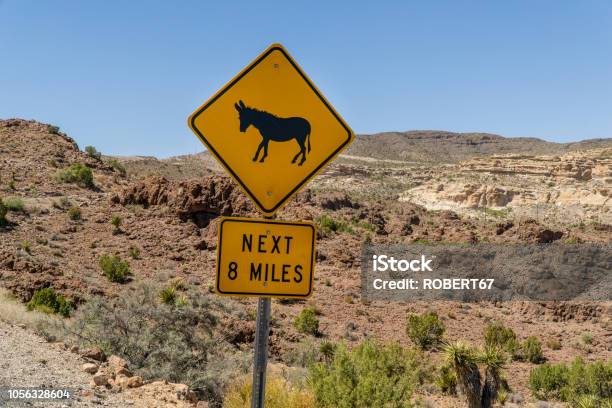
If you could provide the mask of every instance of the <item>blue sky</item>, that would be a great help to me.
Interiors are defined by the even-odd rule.
[[[188,115],[272,42],[282,43],[357,133],[419,129],[492,132],[508,136],[533,136],[559,142],[599,137],[612,137],[612,1],[515,0],[511,1],[270,1],[60,1],[0,0],[0,118],[21,117],[57,124],[82,146],[93,145],[107,154],[172,156],[204,149],[185,124]]]

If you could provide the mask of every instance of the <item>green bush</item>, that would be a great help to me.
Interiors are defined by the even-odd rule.
[[[525,340],[521,346],[521,352],[524,359],[532,363],[537,364],[543,361],[543,355],[541,342],[534,336],[530,336]]]
[[[85,148],[85,152],[91,157],[96,159],[100,159],[101,155],[101,153],[97,151],[97,149],[93,146],[86,146]]]
[[[114,227],[114,233],[120,232],[120,228],[122,221],[121,217],[118,215],[113,215],[111,219],[111,223]]]
[[[47,128],[48,133],[55,134],[59,134],[60,128],[57,126],[52,125],[48,125]]]
[[[296,318],[294,322],[294,326],[299,332],[314,335],[318,334],[319,325],[319,321],[316,315],[316,309],[313,307],[305,307]]]
[[[176,291],[174,287],[168,287],[163,289],[159,292],[159,296],[162,302],[163,303],[169,305],[173,305],[176,303],[177,299],[177,295]]]
[[[351,225],[345,222],[340,220],[336,220],[331,217],[327,215],[323,215],[315,219],[318,222],[320,231],[324,235],[328,235],[333,232],[353,232]]]
[[[4,204],[6,207],[8,211],[17,212],[24,212],[25,206],[24,200],[22,198],[16,197],[9,197],[4,199]]]
[[[520,346],[515,333],[511,328],[505,326],[499,322],[491,322],[485,329],[484,337],[485,339],[485,345],[490,348],[498,347],[509,353],[513,358],[517,358],[520,350]]]
[[[8,223],[8,219],[7,221],[6,216],[7,215],[8,209],[1,199],[0,200],[0,226],[3,226],[7,224]]]
[[[612,362],[597,361],[586,365],[583,360],[578,357],[569,366],[563,363],[553,364],[546,363],[533,369],[530,374],[529,383],[532,393],[535,397],[543,400],[558,399],[562,401],[571,402],[582,396],[589,395],[593,396],[602,402],[612,397]]]
[[[586,345],[590,345],[593,343],[594,339],[593,334],[590,333],[590,332],[586,332],[582,334],[581,338],[582,342]]]
[[[120,283],[124,283],[128,277],[131,273],[129,268],[129,264],[125,261],[121,260],[119,256],[115,255],[111,256],[107,255],[103,255],[100,259],[99,263],[104,275],[112,282]]]
[[[408,316],[407,322],[406,333],[413,343],[422,349],[429,349],[439,344],[442,338],[445,329],[444,325],[436,313],[432,311],[421,315],[412,314]]]
[[[33,297],[27,304],[27,310],[36,310],[48,313],[54,313],[65,317],[69,316],[73,308],[72,304],[61,295],[57,294],[52,288],[46,288],[35,291]]]
[[[114,354],[126,359],[135,373],[148,380],[163,378],[174,383],[184,383],[197,393],[199,398],[210,402],[213,408],[221,407],[224,392],[232,381],[246,373],[252,360],[251,354],[242,351],[220,336],[218,325],[221,314],[241,316],[242,306],[231,300],[218,298],[213,294],[196,291],[189,293],[185,305],[179,308],[168,307],[157,300],[160,287],[139,286],[114,298],[98,297],[90,299],[75,312],[73,320],[67,323],[69,331],[82,347],[100,346],[107,355]]]
[[[320,353],[325,360],[326,361],[331,361],[333,357],[337,347],[337,345],[331,342],[327,341],[324,341],[320,344],[319,349]]]
[[[60,170],[57,174],[57,179],[62,182],[67,183],[75,183],[84,187],[91,188],[95,186],[93,177],[93,173],[91,169],[87,166],[81,163],[75,163],[66,169]]]
[[[409,407],[413,406],[411,400],[414,389],[426,379],[429,371],[422,366],[422,359],[418,351],[404,349],[398,345],[382,345],[366,340],[350,352],[343,344],[338,346],[331,361],[312,365],[309,369],[309,383],[314,393],[319,407],[326,408],[358,408]]]
[[[76,221],[81,220],[82,216],[81,209],[75,205],[68,210],[68,215],[71,220]]]
[[[138,247],[132,246],[131,246],[128,251],[131,258],[136,260],[139,259],[140,259],[140,250]]]
[[[457,379],[456,375],[453,368],[449,364],[445,364],[440,367],[437,377],[435,381],[437,386],[443,394],[452,395],[456,395]]]
[[[108,161],[109,165],[122,176],[124,176],[128,173],[124,165],[120,163],[117,159],[114,158]]]

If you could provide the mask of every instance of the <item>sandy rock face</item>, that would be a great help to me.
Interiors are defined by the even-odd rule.
[[[611,149],[600,149],[588,154],[581,152],[575,152],[560,156],[501,155],[496,155],[486,158],[476,158],[461,163],[459,167],[461,171],[481,172],[503,174],[521,174],[559,177],[585,181],[597,177],[609,177],[612,160],[608,156]]]
[[[401,200],[410,201],[423,205],[431,209],[449,209],[470,214],[485,209],[501,209],[513,212],[513,216],[527,218],[548,219],[561,224],[568,218],[585,221],[597,220],[604,223],[611,223],[612,203],[610,199],[612,188],[612,149],[605,148],[573,152],[558,156],[510,155],[496,155],[485,158],[476,158],[462,162],[443,171],[443,175],[423,183],[408,190],[402,195]]]

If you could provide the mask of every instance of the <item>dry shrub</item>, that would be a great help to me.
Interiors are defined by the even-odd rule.
[[[126,292],[114,299],[94,298],[81,307],[75,314],[74,321],[67,329],[78,342],[84,345],[101,347],[106,353],[118,355],[128,360],[137,373],[147,379],[163,378],[173,382],[186,383],[202,398],[210,401],[212,406],[220,406],[223,394],[229,382],[248,368],[250,355],[245,354],[215,334],[220,312],[237,313],[229,301],[216,299],[212,294],[195,292],[188,295],[185,302],[178,304],[164,304],[159,298],[159,287],[141,286],[134,291]]]
[[[265,408],[311,408],[316,406],[313,393],[307,389],[296,387],[283,378],[277,377],[273,377],[266,380],[265,403]],[[222,406],[225,408],[250,408],[252,395],[252,381],[249,377],[245,377],[231,386]]]

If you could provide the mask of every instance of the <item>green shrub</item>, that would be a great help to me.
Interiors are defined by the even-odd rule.
[[[4,204],[6,207],[8,211],[17,212],[24,212],[25,206],[24,200],[22,198],[16,197],[9,197],[4,199]]]
[[[594,339],[593,334],[589,332],[586,332],[582,334],[581,338],[582,342],[586,345],[590,345],[592,344]]]
[[[101,153],[97,151],[97,149],[93,146],[86,146],[85,148],[85,152],[91,157],[96,159],[100,159],[101,155]]]
[[[120,163],[117,159],[114,158],[108,161],[109,165],[122,176],[124,176],[128,173],[124,165]]]
[[[331,217],[327,215],[323,215],[315,219],[318,222],[321,233],[325,236],[330,234],[333,232],[353,232],[352,228],[349,224],[345,222],[340,220],[336,220]]]
[[[162,302],[167,305],[173,305],[176,303],[177,299],[177,295],[176,291],[174,287],[168,287],[163,289],[159,292],[159,296]]]
[[[129,264],[125,261],[121,260],[119,256],[115,255],[111,256],[107,255],[103,255],[100,259],[99,263],[104,275],[112,282],[120,283],[124,283],[128,277],[131,273],[129,268]]]
[[[537,364],[543,361],[543,355],[541,342],[534,336],[530,336],[525,340],[521,346],[521,352],[524,359],[532,363]]]
[[[159,287],[138,286],[133,290],[124,292],[115,297],[97,297],[90,299],[75,312],[72,320],[67,323],[69,331],[82,347],[100,346],[107,355],[114,354],[126,359],[134,373],[147,380],[163,378],[174,383],[184,383],[197,393],[199,398],[211,402],[211,407],[220,407],[224,391],[232,381],[246,373],[252,360],[251,354],[242,351],[228,342],[223,336],[219,336],[218,324],[221,313],[240,316],[243,310],[238,308],[243,307],[232,300],[218,298],[213,294],[195,291],[189,294],[185,306],[178,308],[167,307],[158,300]]]
[[[35,291],[33,297],[27,304],[27,310],[36,310],[48,313],[54,313],[65,317],[69,316],[73,308],[72,304],[61,295],[57,294],[52,288],[46,288]]]
[[[48,125],[47,128],[48,133],[53,134],[59,134],[60,128],[57,126],[52,125]]]
[[[612,398],[612,362],[597,361],[586,365],[581,358],[577,357],[571,364],[567,365],[563,363],[553,364],[546,363],[533,369],[530,374],[529,383],[532,393],[535,397],[543,400],[554,399],[570,402],[582,396],[591,395],[602,401]]]
[[[132,246],[131,246],[128,251],[131,258],[135,260],[140,259],[140,250],[138,247]]]
[[[421,355],[417,351],[404,349],[398,345],[382,345],[366,340],[350,352],[343,344],[338,346],[331,361],[312,365],[309,369],[309,383],[314,393],[319,407],[328,408],[403,407],[412,407],[411,397],[415,388],[424,381],[428,374],[427,369],[423,368]]]
[[[429,349],[439,344],[442,338],[445,329],[444,325],[436,313],[432,311],[421,315],[412,314],[408,316],[407,322],[406,333],[413,343],[422,349]]]
[[[21,243],[21,247],[25,252],[30,253],[31,251],[31,245],[29,241],[25,240]]]
[[[91,188],[95,186],[93,177],[93,173],[91,169],[87,166],[81,163],[75,163],[66,169],[60,170],[57,174],[57,179],[62,182],[67,183],[75,183],[84,187]]]
[[[6,216],[7,215],[8,209],[1,199],[0,200],[0,226],[3,226],[7,224],[8,223],[8,219],[7,221]]]
[[[318,334],[319,325],[319,321],[316,315],[316,309],[313,307],[305,307],[296,318],[294,322],[294,325],[299,332],[314,335]]]
[[[437,376],[435,382],[438,387],[443,394],[452,395],[456,395],[457,379],[456,375],[452,367],[448,364],[443,364],[440,368]]]
[[[111,223],[114,227],[114,231],[112,232],[116,233],[120,231],[120,228],[122,221],[121,217],[118,215],[113,215],[111,219]]]
[[[599,408],[603,406],[599,404],[599,400],[596,396],[592,395],[582,395],[574,398],[573,406],[577,408]]]
[[[337,345],[331,342],[327,341],[322,341],[319,347],[319,350],[322,356],[327,362],[331,361],[333,357],[337,347]]]
[[[293,386],[287,380],[277,377],[273,377],[266,380],[265,398],[264,403],[266,408],[311,408],[315,406],[315,400],[311,391]],[[223,404],[223,408],[250,408],[252,396],[252,378],[246,377],[231,386]]]
[[[509,396],[508,391],[504,390],[500,390],[497,395],[497,401],[501,407],[504,407],[508,401]]]
[[[71,220],[76,221],[81,220],[82,216],[81,209],[75,205],[68,210],[68,215]]]
[[[516,334],[511,328],[505,326],[500,322],[495,321],[488,324],[484,332],[485,345],[490,348],[498,347],[508,352],[513,358],[517,358],[520,347]]]

